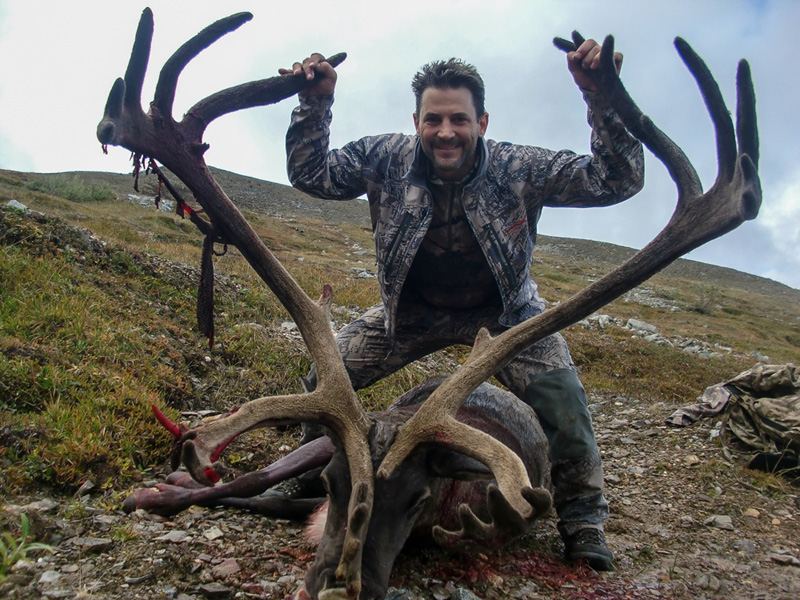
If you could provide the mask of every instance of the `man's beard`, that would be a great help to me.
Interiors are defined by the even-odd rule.
[[[468,160],[469,156],[463,143],[459,143],[454,145],[433,145],[430,159],[436,169],[446,172],[458,171],[464,167]],[[460,150],[459,156],[451,158],[441,159],[436,155],[436,149],[447,150]]]

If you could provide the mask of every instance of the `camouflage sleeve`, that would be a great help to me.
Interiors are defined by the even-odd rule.
[[[342,200],[354,199],[364,194],[366,190],[365,184],[361,175],[364,163],[364,158],[360,142],[353,142],[338,150],[331,151],[329,146],[333,96],[311,96],[306,98],[300,98],[300,105],[292,112],[290,125],[286,134],[287,171],[289,179],[293,186],[315,197],[327,199]]]
[[[588,106],[588,122],[592,128],[591,143],[591,155],[580,155],[567,151],[555,152],[537,174],[545,184],[542,195],[545,206],[591,207],[612,205],[627,199],[641,190],[644,180],[644,155],[641,143],[627,130],[614,110],[599,94],[585,92],[584,97]]]

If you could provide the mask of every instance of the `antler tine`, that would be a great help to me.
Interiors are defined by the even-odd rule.
[[[241,12],[219,20],[204,29],[181,46],[167,61],[161,70],[154,97],[154,104],[160,111],[162,115],[171,115],[177,82],[181,72],[192,59],[223,36],[237,29],[243,24],[254,17],[250,12]]]
[[[125,86],[124,105],[127,110],[141,112],[141,94],[149,58],[154,26],[153,14],[150,8],[144,8],[136,32],[134,44],[124,78]]]
[[[492,338],[486,330],[481,331],[465,364],[431,394],[427,401],[401,429],[378,471],[379,477],[388,477],[416,446],[422,443],[450,442],[451,430],[455,412],[467,396],[478,384],[491,376],[527,346],[578,321],[642,282],[685,253],[730,231],[757,214],[762,199],[757,170],[758,144],[755,109],[755,97],[747,64],[740,63],[738,79],[739,112],[738,125],[740,149],[738,159],[734,156],[734,171],[729,175],[720,175],[712,188],[704,194],[695,170],[681,149],[643,114],[622,86],[610,57],[613,53],[613,40],[609,35],[604,42],[600,71],[593,79],[629,129],[664,163],[678,187],[678,201],[674,214],[665,228],[645,247],[624,264],[557,306]],[[711,109],[718,137],[728,138],[726,126],[718,113],[728,114],[723,101],[713,97],[720,92],[710,73],[693,51],[687,53],[689,67],[699,74],[698,84]],[[488,465],[498,479],[499,488],[511,505],[520,511],[521,487],[509,490],[500,480],[500,475],[484,456],[479,433],[466,425],[460,424],[458,450]],[[723,139],[717,143],[724,161],[729,161],[728,139]],[[568,41],[556,38],[555,45],[565,51],[575,50]],[[526,477],[514,486],[528,485]]]
[[[604,96],[614,107],[628,129],[649,148],[665,164],[677,186],[680,197],[689,197],[702,193],[702,185],[696,172],[682,150],[651,121],[639,108],[627,92],[617,72],[613,62],[614,50],[614,38],[610,35],[604,39],[601,56],[600,68],[588,73],[594,83],[601,89]],[[574,51],[585,39],[575,30],[572,34],[573,42],[557,37],[552,41],[556,47],[565,52]]]
[[[129,118],[138,120],[144,116],[141,106],[141,94],[149,57],[152,38],[154,28],[152,11],[147,7],[141,15],[138,25],[131,54],[124,78],[116,79],[109,94],[104,111],[104,116],[97,128],[97,137],[105,149],[105,145],[114,143],[120,131],[120,120],[126,110],[129,114]]]
[[[756,112],[755,107],[755,92],[749,63],[745,60],[741,60],[738,65],[737,76],[737,135],[740,154],[747,154],[757,169],[759,158],[759,144]]]
[[[363,482],[355,482],[352,487],[348,510],[348,524],[339,564],[335,573],[337,580],[345,582],[345,588],[349,598],[358,598],[361,590],[361,568],[364,544],[371,515],[373,500],[373,490],[372,485],[367,485]]]
[[[97,137],[105,149],[105,145],[112,143],[115,137],[117,120],[121,117],[123,110],[123,105],[126,88],[125,81],[121,78],[117,78],[114,83],[108,97],[104,111],[104,115],[97,128]]]
[[[248,108],[276,103],[301,91],[310,84],[303,74],[297,75],[283,75],[246,83],[217,92],[196,103],[187,113],[184,123],[194,121],[199,125],[202,131],[215,119],[225,114]],[[346,53],[337,53],[327,59],[330,64],[335,67],[342,63],[346,57]]]
[[[571,35],[573,41],[574,47],[574,49],[577,49],[585,40],[585,39],[577,30],[573,30],[572,34]]]
[[[448,548],[461,547],[466,543],[470,544],[495,546],[510,536],[515,536],[525,532],[532,521],[546,513],[552,507],[552,498],[548,490],[543,488],[523,490],[523,495],[534,510],[529,517],[524,518],[510,506],[507,500],[495,485],[490,484],[487,491],[487,509],[491,520],[487,523],[477,517],[468,504],[461,504],[457,510],[461,526],[460,530],[449,531],[438,525],[432,529],[433,538],[440,546]]]
[[[216,450],[232,438],[244,432],[276,422],[287,421],[320,423],[329,427],[338,435],[349,456],[366,456],[366,464],[370,464],[368,449],[362,446],[370,425],[365,413],[351,385],[335,343],[328,318],[332,294],[332,286],[326,285],[319,301],[298,312],[297,306],[310,299],[292,278],[290,282],[284,282],[292,288],[283,292],[290,294],[285,304],[292,314],[296,315],[295,321],[317,366],[318,385],[314,392],[256,399],[242,405],[236,412],[202,427],[187,438],[184,450],[185,462],[192,464],[191,472],[204,482],[203,474],[213,461]],[[357,467],[368,472],[371,479],[371,465]],[[274,282],[270,277],[269,286],[273,288]],[[351,470],[357,466],[351,460]],[[291,278],[284,270],[282,276]]]
[[[686,41],[677,36],[674,42],[675,47],[689,70],[694,77],[699,87],[715,129],[716,135],[718,162],[718,178],[728,181],[732,176],[735,169],[737,153],[736,140],[733,124],[721,92],[718,85],[706,64]]]
[[[178,424],[174,423],[165,415],[158,408],[154,403],[151,408],[158,421],[172,434],[174,438],[178,439],[182,437],[183,432]]]
[[[690,161],[681,148],[652,122],[639,108],[625,88],[613,63],[614,45],[614,37],[609,35],[604,41],[600,68],[590,74],[602,93],[614,108],[630,132],[640,139],[667,168],[678,189],[679,198],[696,196],[702,193],[702,183]]]
[[[494,360],[487,361],[486,349],[497,348],[487,330],[482,329],[477,336],[472,352],[461,369],[442,383],[419,409],[410,420],[403,425],[378,470],[377,476],[384,479],[390,477],[393,472],[417,446],[423,443],[437,443],[444,444],[485,464],[493,473],[501,493],[517,513],[526,519],[532,516],[534,510],[522,492],[532,487],[521,458],[501,442],[489,435],[455,419],[455,413],[472,390],[488,378],[499,368]]]

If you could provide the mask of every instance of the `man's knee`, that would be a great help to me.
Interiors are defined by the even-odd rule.
[[[548,438],[550,446],[550,455],[552,460],[567,460],[581,458],[598,452],[588,406],[586,393],[575,371],[571,369],[557,369],[536,376],[525,388],[523,400],[534,409]]]

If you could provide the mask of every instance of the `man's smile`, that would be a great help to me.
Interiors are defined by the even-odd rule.
[[[450,156],[462,153],[463,145],[450,145],[444,146],[440,145],[436,145],[434,148],[434,152],[441,155]]]

